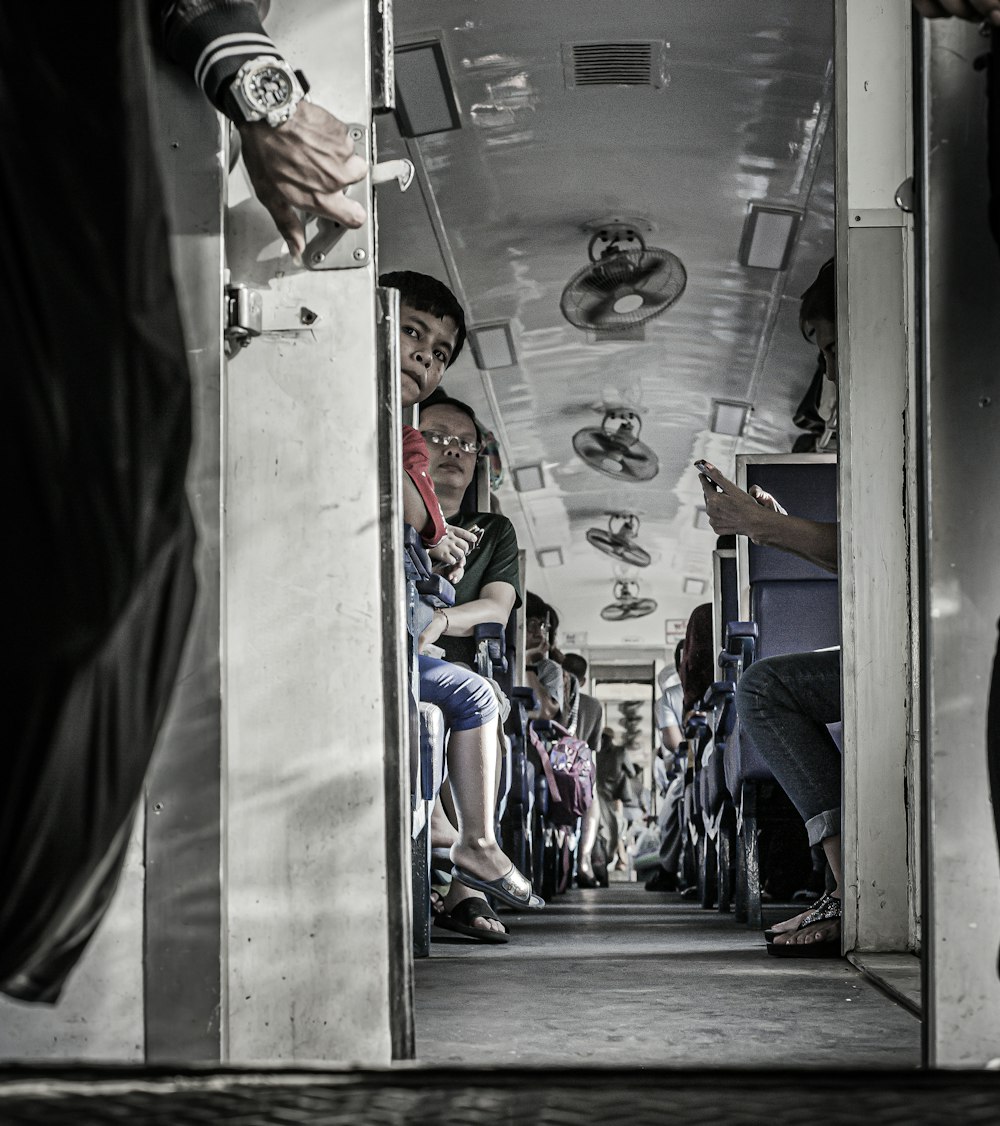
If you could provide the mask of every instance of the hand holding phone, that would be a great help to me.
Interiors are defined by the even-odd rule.
[[[717,492],[724,492],[722,488],[714,479],[711,475],[711,468],[704,459],[700,459],[694,462],[694,466],[699,472],[704,480],[709,482]]]

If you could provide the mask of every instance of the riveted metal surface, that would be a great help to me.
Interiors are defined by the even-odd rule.
[[[949,1121],[995,1124],[1000,1103],[1000,1075],[980,1072],[847,1072],[631,1071],[591,1069],[584,1070],[413,1071],[213,1074],[145,1077],[140,1073],[79,1082],[64,1078],[49,1083],[21,1078],[0,1083],[0,1122],[12,1126],[42,1121],[59,1126],[99,1126],[126,1121],[132,1126],[264,1126],[268,1124],[326,1126],[471,1126],[476,1123],[559,1126],[629,1122],[633,1126],[658,1123],[749,1126],[820,1121],[829,1126],[867,1121],[912,1126]]]

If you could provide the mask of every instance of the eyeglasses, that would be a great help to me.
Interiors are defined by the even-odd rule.
[[[422,430],[421,432],[426,441],[433,445],[447,447],[455,442],[461,452],[478,455],[484,447],[478,440],[471,442],[458,436],[445,434],[430,430]]]

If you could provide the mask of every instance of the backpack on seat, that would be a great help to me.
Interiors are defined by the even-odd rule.
[[[549,796],[548,820],[557,825],[572,827],[592,804],[594,792],[595,766],[591,750],[586,742],[573,736],[563,726],[551,721],[549,726],[556,737],[547,744],[536,731],[534,722],[528,725],[529,738],[538,755],[548,784]]]

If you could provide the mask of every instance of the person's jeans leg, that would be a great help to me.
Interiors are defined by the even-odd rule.
[[[803,818],[812,845],[840,833],[841,814],[841,755],[826,725],[841,719],[841,691],[840,650],[786,655],[756,661],[742,674],[737,691],[737,710],[743,734],[747,735]]]
[[[664,800],[660,821],[661,841],[659,855],[661,867],[669,874],[676,876],[679,868],[682,839],[682,827],[681,810],[684,788],[683,776],[678,775],[671,783]]]

